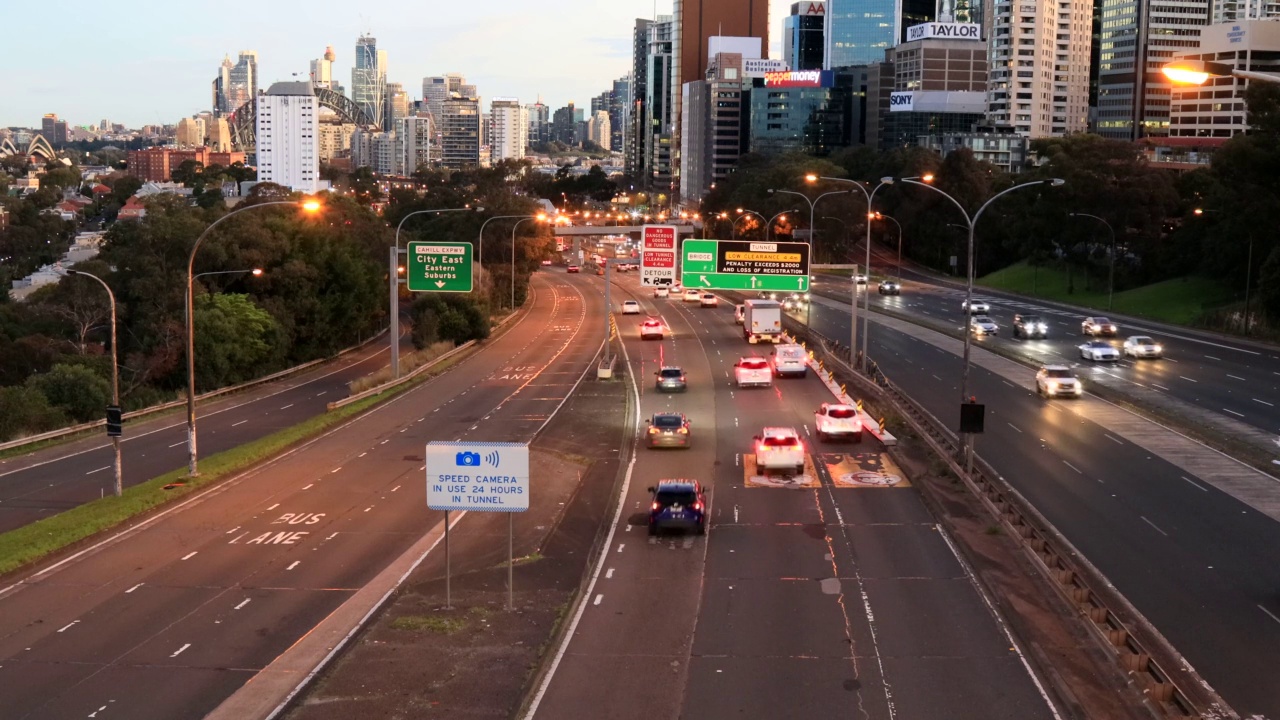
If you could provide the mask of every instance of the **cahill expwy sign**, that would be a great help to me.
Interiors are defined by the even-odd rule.
[[[912,26],[907,29],[907,42],[931,38],[957,39],[964,40],[981,40],[981,29],[979,24],[973,23],[942,23],[932,22]]]

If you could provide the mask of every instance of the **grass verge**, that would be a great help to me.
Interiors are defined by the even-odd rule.
[[[398,630],[417,631],[426,631],[446,635],[452,635],[463,630],[467,627],[467,623],[464,619],[435,616],[429,616],[408,615],[396,618],[390,623],[391,628]]]
[[[1188,276],[1163,281],[1116,293],[1112,309],[1115,313],[1130,315],[1173,324],[1191,325],[1207,311],[1237,301],[1234,287],[1218,281],[1200,277]],[[977,279],[977,284],[994,289],[1106,311],[1108,300],[1105,277],[1092,279],[1092,286],[1087,288],[1083,275],[1074,273],[1074,292],[1070,286],[1067,273],[1059,268],[1047,267],[1035,268],[1024,261]]]
[[[377,404],[413,388],[444,371],[469,354],[465,352],[449,359],[416,380],[281,430],[248,444],[204,458],[201,462],[201,476],[189,479],[183,467],[126,489],[121,497],[106,497],[40,520],[0,535],[0,576],[35,563],[61,550],[101,533],[118,527],[130,520],[236,474],[283,451],[293,445],[321,434]]]

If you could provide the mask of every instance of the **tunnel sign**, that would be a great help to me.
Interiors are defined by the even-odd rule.
[[[728,240],[686,240],[682,247],[683,258],[681,279],[685,287],[702,289],[765,290],[804,292],[809,291],[809,244],[793,242],[763,242]]]
[[[669,286],[675,282],[676,275],[677,227],[670,226],[644,225],[642,232],[641,253],[641,285],[646,287]]]
[[[473,288],[472,244],[463,242],[423,242],[413,241],[408,244],[408,259],[406,265],[407,284],[410,291],[421,292],[471,292]]]
[[[437,510],[461,510],[503,512],[521,512],[529,508],[529,452],[527,444],[505,443],[431,441],[426,446],[425,463],[428,507]]]

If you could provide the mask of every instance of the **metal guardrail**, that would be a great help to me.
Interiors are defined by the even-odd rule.
[[[894,408],[1004,527],[1020,543],[1041,572],[1094,631],[1094,636],[1109,652],[1121,670],[1132,677],[1161,717],[1222,720],[1239,717],[1142,614],[1045,518],[981,457],[976,457],[973,475],[966,474],[959,460],[961,451],[960,439],[946,425],[896,387],[888,378],[878,371],[874,380],[854,371],[849,363],[849,349],[830,339],[795,322],[798,328],[788,330],[797,336],[807,336],[812,346],[823,352],[825,364],[846,376],[876,399]]]
[[[236,385],[218,389],[196,396],[197,403],[235,392],[241,391],[307,370],[363,347],[385,334],[388,330],[384,329],[358,344],[339,351],[335,356],[317,359],[259,378]],[[103,419],[0,443],[0,452],[48,440],[55,440],[104,426],[106,421]],[[127,421],[142,418],[168,410],[185,406],[186,400],[181,399],[124,413],[122,418]]]

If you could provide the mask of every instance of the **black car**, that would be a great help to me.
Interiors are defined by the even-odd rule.
[[[879,295],[900,295],[901,291],[900,285],[895,281],[884,281],[879,283],[878,288]]]
[[[648,531],[650,535],[655,535],[665,528],[693,529],[698,535],[705,534],[706,529],[707,507],[704,490],[699,481],[687,479],[665,479],[659,481],[657,485],[648,489],[652,494],[648,523]]]
[[[1024,338],[1047,338],[1048,323],[1040,316],[1031,314],[1015,314],[1013,324],[1013,333],[1015,337]]]

